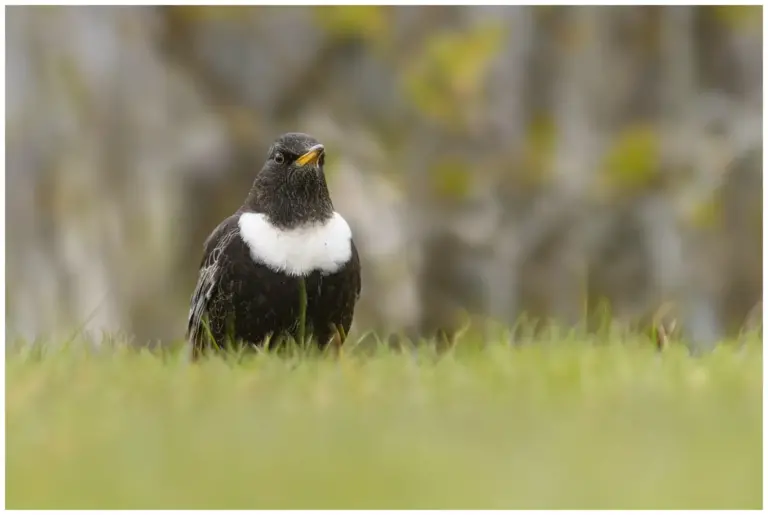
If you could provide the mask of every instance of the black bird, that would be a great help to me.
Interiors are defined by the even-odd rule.
[[[232,215],[219,224],[206,241],[197,284],[191,299],[187,332],[194,359],[211,346],[212,337],[217,347],[234,346],[260,347],[268,337],[270,342],[284,341],[287,336],[298,342],[311,336],[318,347],[323,348],[335,337],[340,345],[349,331],[361,289],[361,266],[350,228],[342,216],[334,210],[324,174],[325,148],[311,136],[300,133],[288,133],[279,137],[269,149],[267,158],[242,206]],[[300,323],[303,311],[305,324]]]

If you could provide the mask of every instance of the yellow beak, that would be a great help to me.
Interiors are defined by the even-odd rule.
[[[324,147],[322,144],[318,144],[309,149],[308,151],[296,159],[296,163],[300,166],[304,166],[308,164],[316,164],[324,152]]]

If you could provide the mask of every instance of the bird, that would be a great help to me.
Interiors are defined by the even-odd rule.
[[[268,149],[267,157],[242,205],[214,229],[204,242],[197,280],[190,302],[186,335],[194,360],[212,349],[261,349],[268,340],[270,347],[292,339],[302,344],[312,342],[320,349],[326,348],[334,338],[337,345],[343,344],[350,329],[361,290],[361,264],[350,226],[340,213],[336,212],[328,188],[324,169],[326,149],[311,135],[290,131],[278,137]]]

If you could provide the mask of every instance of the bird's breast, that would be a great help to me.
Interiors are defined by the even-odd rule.
[[[335,273],[351,259],[352,248],[351,241],[352,236],[350,227],[341,215],[336,213],[324,223],[314,223],[289,229],[282,229],[275,226],[262,213],[243,213],[238,220],[240,236],[247,246],[251,257],[255,262],[264,264],[274,271],[294,276],[305,276],[315,271],[326,273]]]

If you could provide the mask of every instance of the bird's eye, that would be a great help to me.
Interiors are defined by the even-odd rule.
[[[325,155],[323,152],[320,157],[318,162],[321,167],[324,166],[325,160]]]
[[[285,160],[285,159],[282,153],[277,153],[274,158],[274,161],[278,164],[283,164]]]

